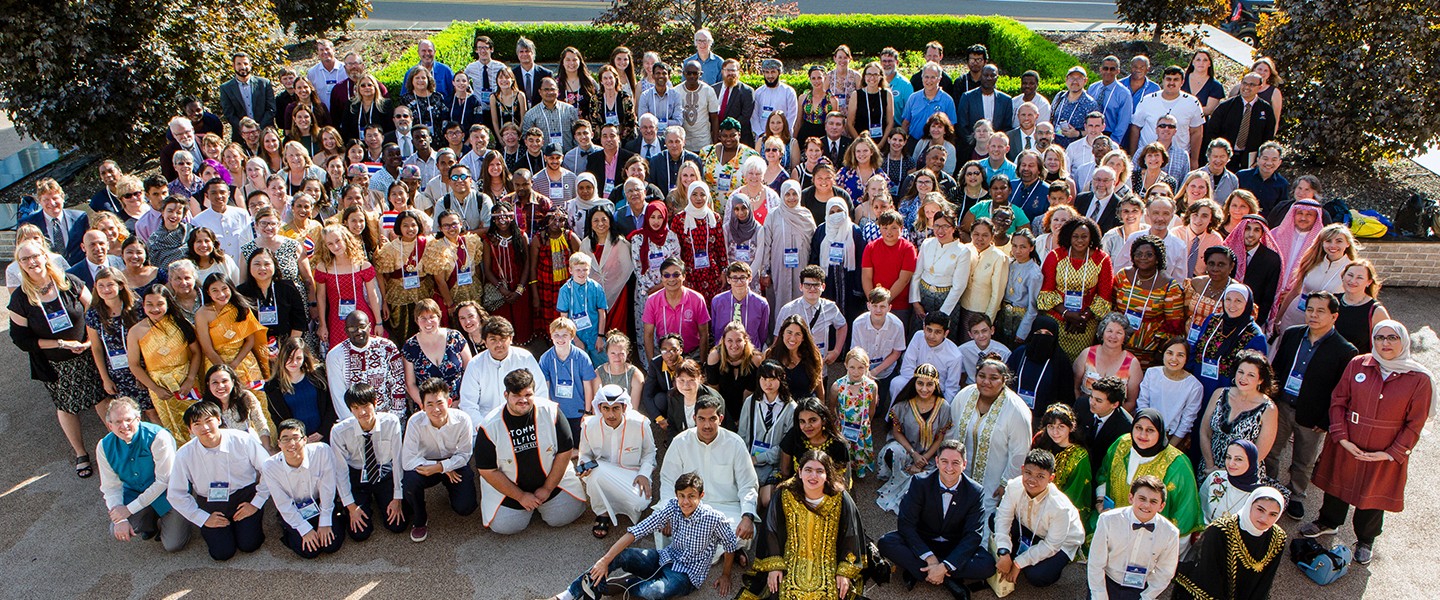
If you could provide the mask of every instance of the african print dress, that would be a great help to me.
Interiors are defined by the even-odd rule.
[[[1172,280],[1162,288],[1146,290],[1133,279],[1133,270],[1125,269],[1115,276],[1112,309],[1124,313],[1133,332],[1126,341],[1125,348],[1133,353],[1146,368],[1158,364],[1163,345],[1169,338],[1182,334],[1185,328],[1184,297],[1181,285]]]
[[[548,338],[549,326],[559,316],[558,307],[559,290],[569,278],[568,262],[571,254],[578,250],[570,245],[570,236],[563,231],[559,237],[544,238],[546,247],[542,247],[537,257],[534,270],[536,282],[533,286],[535,294],[539,295],[539,308],[535,312],[532,319],[534,335]]]
[[[1093,344],[1098,321],[1111,311],[1113,272],[1110,257],[1102,251],[1093,249],[1081,260],[1071,257],[1069,249],[1060,247],[1047,256],[1042,267],[1043,283],[1036,302],[1039,309],[1047,312],[1059,322],[1063,324],[1065,311],[1080,311],[1088,308],[1092,314],[1082,331],[1072,332],[1068,327],[1062,326],[1059,335],[1059,345],[1072,362],[1082,350]]]

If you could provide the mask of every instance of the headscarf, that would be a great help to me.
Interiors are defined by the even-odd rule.
[[[683,210],[684,220],[684,231],[688,233],[697,227],[697,221],[704,220],[706,227],[714,227],[716,223],[716,216],[711,207],[711,197],[708,185],[701,181],[695,181],[690,184],[686,191],[685,201]],[[705,196],[705,200],[700,207],[694,207],[691,198],[697,189],[702,190]]]
[[[1233,283],[1228,285],[1222,293],[1220,314],[1222,318],[1222,322],[1220,331],[1222,335],[1229,335],[1253,323],[1254,303],[1250,288],[1242,283]],[[1239,317],[1231,317],[1223,307],[1224,297],[1232,292],[1240,294],[1247,302]]]
[[[798,199],[802,198],[801,186],[798,181],[791,179],[782,183],[780,194],[781,201],[774,212],[767,218],[771,221],[777,220],[792,232],[801,232],[808,236],[817,228],[813,215],[801,202],[797,201],[796,206],[792,208],[783,202],[786,195],[793,191]]]
[[[843,247],[844,257],[842,265],[845,270],[852,270],[856,267],[855,254],[855,246],[853,234],[853,225],[850,219],[848,203],[840,197],[833,197],[826,201],[825,232],[821,245],[819,261],[826,266],[830,266],[829,253],[832,244],[838,244]],[[836,207],[840,208],[840,212],[830,212]]]
[[[1031,332],[1025,342],[1026,356],[1028,360],[1042,363],[1055,357],[1055,353],[1058,348],[1058,334],[1060,330],[1058,321],[1046,313],[1039,313],[1032,323]],[[1050,331],[1050,333],[1038,333],[1042,329]]]
[[[631,404],[632,400],[627,391],[620,386],[613,384],[609,384],[602,387],[594,399],[594,403],[599,404],[625,404],[628,408]]]
[[[1274,500],[1282,509],[1286,504],[1286,500],[1280,491],[1274,487],[1262,486],[1252,490],[1244,504],[1244,509],[1240,510],[1237,516],[1239,527],[1246,533],[1252,536],[1260,536],[1267,532],[1259,530],[1250,518],[1251,508],[1255,502],[1264,499]]]
[[[726,241],[736,244],[743,244],[751,241],[759,229],[759,224],[746,198],[742,194],[731,195],[730,212],[726,217],[725,232]],[[742,221],[733,216],[733,208],[743,205],[748,210],[748,217]]]
[[[1245,472],[1237,476],[1229,475],[1227,470],[1227,477],[1230,485],[1235,488],[1247,492],[1253,492],[1260,484],[1259,476],[1258,449],[1251,441],[1240,438],[1229,445],[1241,447],[1247,457],[1248,465]]]
[[[649,257],[651,246],[663,247],[670,232],[663,222],[658,230],[650,227],[650,218],[653,213],[657,212],[662,215],[662,221],[668,221],[668,208],[662,201],[652,201],[646,205],[642,217],[643,221],[638,229],[630,234],[631,243],[639,246],[640,271],[645,272],[650,270]]]
[[[1287,277],[1303,253],[1318,237],[1324,226],[1322,216],[1322,204],[1313,200],[1305,199],[1293,203],[1288,210],[1280,226],[1274,229],[1272,234],[1282,261],[1282,273]],[[1300,232],[1295,226],[1295,216],[1302,211],[1314,211],[1316,218],[1309,232]]]
[[[1412,357],[1410,334],[1405,326],[1397,321],[1390,319],[1386,319],[1376,324],[1372,331],[1372,336],[1376,334],[1382,329],[1388,328],[1393,330],[1400,338],[1401,352],[1395,359],[1385,359],[1372,349],[1371,355],[1380,366],[1383,376],[1392,373],[1403,373],[1416,372],[1422,374],[1431,381],[1432,393],[1430,409],[1428,415],[1432,417],[1440,402],[1440,386],[1436,386],[1434,374],[1426,367]]]
[[[1158,431],[1158,441],[1150,448],[1142,449],[1135,443],[1132,436],[1132,450],[1141,457],[1149,458],[1157,455],[1169,446],[1168,436],[1163,415],[1159,410],[1152,408],[1146,408],[1137,412],[1133,423],[1137,423],[1142,419],[1148,419]]]
[[[582,216],[586,215],[593,209],[604,205],[614,206],[613,202],[604,198],[593,174],[585,172],[580,174],[577,179],[577,190],[579,182],[588,181],[592,186],[595,192],[593,198],[589,200],[582,199],[578,194],[571,200],[573,207],[570,213],[573,215]],[[581,229],[579,226],[574,229]]]
[[[1244,243],[1244,226],[1247,220],[1251,220],[1260,225],[1262,232],[1261,246],[1266,246],[1273,250],[1284,259],[1284,254],[1275,240],[1264,218],[1257,215],[1245,215],[1236,225],[1224,241],[1224,245],[1230,248],[1236,256],[1236,273],[1235,278],[1240,281],[1244,281],[1248,260],[1248,252]]]
[[[228,168],[218,161],[214,159],[205,159],[201,164],[204,166],[209,166],[215,169],[218,177],[228,185],[233,185],[232,178],[233,177]]]

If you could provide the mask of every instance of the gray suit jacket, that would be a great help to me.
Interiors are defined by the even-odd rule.
[[[252,75],[250,79],[252,110],[255,119],[262,129],[274,124],[276,112],[275,94],[272,83],[263,77]],[[240,141],[239,122],[247,114],[243,102],[239,81],[233,78],[220,86],[220,101],[224,119],[231,127],[233,140]]]

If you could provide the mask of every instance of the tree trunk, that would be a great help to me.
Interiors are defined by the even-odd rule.
[[[1158,46],[1161,42],[1162,33],[1163,29],[1160,23],[1156,23],[1154,29],[1152,43]]]

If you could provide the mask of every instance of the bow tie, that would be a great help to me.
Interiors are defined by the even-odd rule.
[[[1154,532],[1155,528],[1155,524],[1153,521],[1149,523],[1132,523],[1132,530],[1145,529]]]
[[[949,494],[953,495],[958,494],[958,488],[948,488],[941,486],[940,490],[942,494]]]

